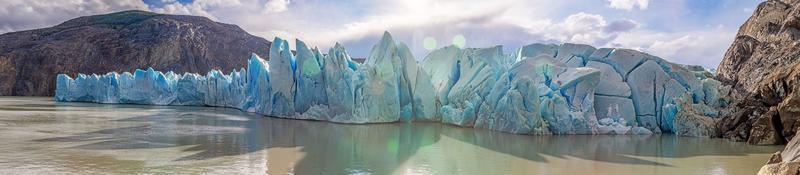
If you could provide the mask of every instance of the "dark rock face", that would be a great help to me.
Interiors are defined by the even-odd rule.
[[[750,135],[747,141],[748,143],[758,145],[767,145],[780,144],[785,143],[785,140],[780,133],[780,129],[775,127],[781,126],[774,123],[777,119],[777,115],[773,107],[768,112],[761,116],[757,118],[752,127],[750,133]]]
[[[800,44],[795,42],[800,41],[800,26],[795,25],[796,18],[800,18],[800,9],[796,8],[796,2],[792,1],[769,0],[760,4],[751,17],[741,26],[733,43],[726,53],[718,69],[718,74],[721,79],[736,83],[736,87],[752,92],[756,90],[758,84],[766,75],[779,72],[772,69],[779,67],[796,63],[800,54],[797,50],[800,50]]]
[[[734,90],[729,94],[735,103],[728,116],[717,124],[722,137],[729,138],[736,141],[746,141],[752,144],[766,145],[771,144],[783,144],[792,139],[800,125],[800,93],[796,93],[800,88],[800,1],[794,0],[770,0],[760,4],[751,17],[740,28],[736,38],[720,64],[717,77],[727,84],[732,85]]]
[[[43,96],[50,96],[54,94],[56,74],[63,73],[73,76],[78,73],[93,73],[102,74],[112,71],[132,71],[137,68],[142,69],[149,67],[166,71],[204,73],[212,69],[220,69],[226,72],[243,67],[252,52],[267,59],[270,42],[262,38],[251,35],[237,26],[215,22],[203,17],[159,14],[141,11],[125,11],[111,14],[81,17],[67,21],[54,27],[9,33],[0,35],[0,95]]]

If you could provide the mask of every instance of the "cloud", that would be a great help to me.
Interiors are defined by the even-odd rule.
[[[291,2],[288,0],[269,0],[265,5],[265,13],[277,13],[286,11],[288,8],[288,4]]]
[[[630,10],[631,10],[637,7],[641,10],[643,10],[647,9],[649,2],[649,0],[608,0],[610,3],[610,7],[617,9]]]
[[[147,10],[147,5],[143,2],[139,0],[117,0],[113,1],[99,0],[61,1],[39,0],[4,0],[0,8],[0,33],[32,29],[51,26],[75,17],[91,15],[132,9]]]
[[[728,31],[721,28],[702,31],[690,31],[671,33],[652,31],[640,31],[623,36],[617,39],[614,44],[618,47],[632,48],[652,54],[671,61],[684,64],[701,65],[710,68],[716,67],[727,49],[734,39],[735,31]]]
[[[579,12],[560,18],[552,18],[546,13],[561,6],[568,6],[572,4],[546,1],[509,0],[501,1],[476,1],[467,3],[453,0],[406,0],[374,2],[366,0],[362,1],[334,2],[299,0],[290,1],[286,0],[236,0],[232,1],[214,0],[196,0],[190,3],[183,3],[173,0],[163,0],[156,6],[150,6],[149,10],[160,13],[195,15],[204,16],[214,20],[238,25],[253,34],[269,39],[280,37],[288,40],[292,46],[295,38],[302,39],[311,45],[327,49],[337,42],[352,44],[347,46],[355,56],[366,56],[368,51],[383,31],[390,31],[401,41],[406,42],[419,58],[427,52],[422,47],[424,37],[432,37],[438,40],[440,47],[450,45],[453,36],[460,35],[467,37],[467,47],[487,47],[502,44],[511,49],[528,43],[539,42],[557,43],[568,42],[603,45],[614,39],[620,34],[636,28],[637,24],[634,20],[614,20],[610,22],[601,15]],[[545,1],[549,6],[542,6]],[[287,6],[291,3],[291,9]]]
[[[601,46],[607,44],[607,42],[616,38],[616,31],[609,33],[604,30],[608,25],[604,18],[599,15],[580,12],[569,16],[564,21],[564,22],[553,25],[549,31],[544,35],[546,36],[559,41],[597,45]]]
[[[494,3],[486,1],[478,1],[471,3],[463,3],[452,1],[411,0],[409,1],[402,1],[386,2],[384,5],[372,7],[376,9],[370,14],[366,14],[359,19],[347,22],[341,25],[334,25],[329,29],[320,31],[316,36],[309,39],[319,39],[327,41],[343,41],[360,39],[369,35],[379,34],[386,30],[416,27],[436,26],[445,27],[457,27],[465,25],[479,25],[484,22],[486,18],[492,18],[513,4],[509,3]]]
[[[557,20],[563,22],[554,22],[551,19],[543,20],[530,21],[522,23],[513,23],[513,21],[508,22],[514,24],[526,29],[530,35],[537,36],[541,36],[542,40],[557,42],[557,43],[566,42],[588,44],[599,46],[604,46],[616,38],[619,34],[633,30],[639,25],[636,21],[626,19],[616,20],[609,23],[602,15],[579,12],[568,16],[564,19]]]
[[[646,51],[648,51],[655,55],[660,55],[665,58],[672,61],[686,64],[703,65],[707,67],[716,67],[719,62],[717,59],[722,58],[725,50],[729,47],[732,40],[727,33],[692,33],[675,39],[663,41],[659,40],[655,41]]]
[[[342,42],[353,56],[365,57],[384,31],[390,31],[398,41],[405,42],[419,59],[428,52],[422,47],[424,38],[429,37],[435,39],[438,47],[449,45],[455,35],[464,35],[467,47],[487,47],[502,44],[506,51],[512,51],[519,46],[531,43],[561,43],[566,42],[590,44],[599,47],[622,47],[639,49],[681,63],[701,64],[705,66],[715,66],[733,38],[737,28],[751,14],[743,12],[756,6],[756,1],[727,1],[715,3],[697,3],[691,0],[659,1],[637,0],[616,0],[598,1],[566,0],[562,1],[536,0],[465,1],[461,0],[387,0],[383,1],[365,0],[333,1],[305,0],[201,0],[186,1],[166,0],[146,0],[149,4],[136,0],[109,1],[93,0],[49,1],[41,0],[7,0],[0,4],[0,32],[4,32],[51,26],[78,16],[97,14],[129,9],[146,9],[160,13],[195,15],[204,16],[216,21],[238,25],[250,33],[270,40],[277,36],[288,40],[292,46],[295,38],[303,39],[309,45],[327,49],[337,42]],[[715,29],[716,25],[725,25],[723,29]],[[621,14],[619,9],[628,11]]]
[[[475,26],[486,27],[488,20],[499,15],[514,5],[514,1],[493,2],[489,1],[476,1],[472,3],[465,3],[457,1],[414,0],[402,1],[383,1],[379,2],[371,1],[324,2],[299,0],[291,2],[291,9],[280,13],[264,13],[265,9],[247,9],[223,14],[216,12],[210,12],[217,16],[229,16],[224,21],[240,25],[248,31],[268,39],[278,36],[293,41],[294,38],[300,38],[310,45],[318,46],[324,49],[332,46],[335,42],[354,43],[360,43],[361,40],[378,36],[384,31],[390,31],[394,35],[399,35],[403,32],[432,35],[437,34],[450,35],[448,31]],[[359,50],[368,50],[370,46],[356,45],[347,47]],[[421,43],[421,36],[406,35],[408,39],[419,38]],[[252,5],[258,2],[242,2]],[[403,40],[410,45],[417,44]]]
[[[636,21],[625,19],[621,19],[623,20],[619,20],[613,21],[604,27],[604,31],[609,32],[624,32],[629,31],[638,27],[639,25]]]
[[[151,7],[150,10],[151,11],[159,13],[171,14],[194,15],[207,17],[213,20],[218,20],[218,17],[214,15],[211,11],[218,8],[237,7],[243,5],[241,1],[237,0],[195,0],[191,3],[182,3],[176,0],[162,0],[162,6],[158,7]]]
[[[460,34],[466,37],[468,47],[488,47],[503,43],[509,50],[527,43],[540,42],[558,43],[565,42],[582,43],[603,46],[622,33],[635,29],[639,24],[628,19],[607,21],[602,15],[579,12],[563,18],[550,18],[534,12],[550,8],[545,6],[538,6],[528,1],[477,1],[470,3],[455,1],[410,0],[406,1],[392,1],[375,4],[365,11],[360,11],[357,18],[336,23],[329,23],[324,20],[335,20],[335,17],[325,17],[319,20],[300,14],[296,10],[286,14],[268,15],[256,25],[269,26],[267,31],[254,31],[268,38],[278,36],[291,40],[297,37],[312,45],[325,49],[337,42],[343,42],[357,56],[366,56],[368,51],[383,31],[390,31],[400,41],[406,42],[418,57],[423,57],[427,51],[422,47],[424,38],[429,37],[435,38],[438,42],[437,46],[443,47],[449,45],[453,37]],[[304,6],[303,2],[297,2],[296,7]],[[270,17],[279,18],[273,21]],[[367,39],[371,42],[362,42]],[[359,45],[350,45],[352,42]]]

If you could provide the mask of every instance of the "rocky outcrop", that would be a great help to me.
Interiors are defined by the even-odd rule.
[[[719,66],[717,77],[726,84],[733,86],[733,90],[728,94],[736,102],[728,112],[729,115],[717,124],[720,131],[720,136],[737,141],[746,141],[752,144],[764,145],[775,144],[784,144],[788,140],[792,140],[798,127],[800,96],[796,92],[800,87],[800,51],[800,2],[792,0],[770,0],[760,4],[751,17],[741,26],[734,41]]]
[[[67,21],[54,27],[8,33],[0,35],[0,95],[45,96],[53,96],[55,87],[55,78],[58,73],[65,73],[73,76],[79,73],[98,73],[132,71],[138,68],[152,67],[161,70],[180,72],[206,72],[212,69],[217,69],[227,72],[244,67],[251,52],[263,57],[268,56],[269,41],[249,34],[237,26],[215,22],[203,17],[159,14],[141,11],[126,11],[110,14],[81,17]]]
[[[800,47],[800,43],[796,43],[800,37],[800,9],[796,8],[797,4],[793,1],[771,0],[760,4],[749,19],[741,26],[733,43],[726,53],[717,71],[719,78],[735,83],[737,88],[751,92],[753,92],[759,88],[758,83],[762,81],[766,75],[781,72],[774,69],[780,67],[797,63],[800,52],[796,52]]]
[[[750,95],[753,99],[757,99],[758,103],[745,103],[745,108],[752,109],[755,121],[752,125],[748,142],[755,144],[781,144],[793,138],[800,125],[800,93],[796,92],[800,89],[800,64],[795,64],[775,69],[785,71],[767,76],[758,85],[758,89]]]
[[[787,145],[784,150],[776,153],[768,160],[767,165],[763,166],[758,173],[760,175],[795,175],[800,174],[800,137],[794,137]]]

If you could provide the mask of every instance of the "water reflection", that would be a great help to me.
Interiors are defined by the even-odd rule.
[[[712,155],[737,156],[756,153],[773,153],[774,149],[767,147],[754,147],[719,139],[690,138],[671,135],[638,136],[584,135],[527,136],[495,132],[484,130],[468,130],[451,127],[444,127],[442,135],[498,152],[535,161],[545,161],[542,156],[547,155],[562,158],[568,156],[591,160],[617,163],[668,166],[672,165],[630,157],[631,155],[642,156],[675,158]]]
[[[463,165],[474,166],[492,165],[504,169],[494,157],[476,153],[474,147],[485,149],[494,154],[506,155],[533,162],[550,163],[548,157],[563,159],[578,159],[619,164],[658,167],[675,167],[673,163],[663,162],[646,157],[669,158],[681,158],[701,156],[745,156],[749,154],[770,154],[781,148],[771,147],[756,147],[715,139],[685,138],[668,135],[662,136],[533,136],[519,135],[430,123],[402,123],[358,125],[270,118],[225,108],[121,105],[91,104],[87,103],[53,103],[49,101],[32,101],[12,102],[0,100],[0,111],[15,112],[19,114],[44,113],[39,117],[53,119],[58,130],[68,130],[87,124],[105,126],[101,129],[50,137],[33,139],[33,143],[75,143],[61,149],[144,152],[148,150],[176,148],[187,154],[170,157],[166,164],[181,164],[241,156],[254,156],[272,172],[282,174],[288,172],[299,174],[357,174],[361,173],[378,174],[405,173],[405,169],[427,169],[421,173],[458,173]],[[0,117],[0,122],[13,123],[23,117]],[[147,160],[128,162],[136,166],[147,167]],[[247,168],[257,167],[251,159]],[[38,122],[27,122],[20,125],[36,125]],[[178,170],[165,168],[165,173]]]
[[[187,161],[209,159],[225,156],[232,156],[245,154],[271,148],[284,148],[301,147],[300,151],[307,157],[295,164],[294,172],[298,174],[339,173],[357,173],[362,172],[382,174],[390,173],[394,168],[416,153],[419,148],[435,143],[439,139],[442,126],[435,123],[361,125],[335,124],[326,122],[293,120],[272,118],[250,114],[233,109],[221,108],[175,107],[118,105],[98,105],[116,108],[141,108],[141,110],[161,110],[155,114],[130,117],[113,120],[116,122],[147,123],[139,126],[112,128],[60,137],[35,140],[39,142],[73,142],[96,141],[92,143],[75,146],[70,148],[105,150],[155,148],[191,146],[183,151],[199,151],[193,155],[175,158],[175,161]],[[96,104],[66,103],[55,105],[56,109],[67,110],[78,107],[90,107]]]

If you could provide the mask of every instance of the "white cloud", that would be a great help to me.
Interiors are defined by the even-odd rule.
[[[549,31],[544,35],[556,40],[564,42],[583,43],[595,45],[605,45],[607,42],[616,37],[615,33],[606,33],[603,29],[608,25],[603,16],[593,14],[589,14],[581,12],[581,13],[574,14],[567,17],[564,22],[553,25]]]
[[[649,0],[608,0],[610,3],[610,7],[617,9],[630,10],[631,10],[637,7],[641,10],[643,10],[647,9],[649,2]]]
[[[94,0],[47,1],[43,0],[7,0],[0,4],[0,32],[51,26],[78,16],[104,13],[126,9],[148,9],[154,12],[205,16],[217,21],[238,25],[250,33],[270,40],[277,36],[287,39],[292,46],[295,38],[300,38],[310,45],[326,49],[336,42],[342,42],[356,56],[364,56],[384,31],[391,31],[397,40],[407,43],[417,57],[424,57],[425,51],[422,46],[424,37],[436,38],[440,47],[449,44],[453,36],[461,34],[467,38],[467,47],[485,47],[501,44],[509,51],[521,45],[538,42],[553,43],[569,42],[590,44],[599,47],[616,47],[637,48],[677,62],[715,66],[733,38],[737,28],[749,14],[742,12],[753,8],[757,2],[736,1],[717,11],[710,12],[713,16],[687,17],[693,9],[687,5],[690,0],[661,1],[633,0],[584,1],[580,0],[553,1],[549,0],[507,0],[485,1],[441,0],[388,0],[384,1],[364,0],[337,1],[293,0],[195,0],[191,3],[180,3],[175,0],[163,0],[163,5],[149,7],[139,0],[108,1]],[[713,28],[722,24],[726,26],[721,29]],[[617,9],[630,10],[621,14]]]
[[[292,1],[292,9],[281,13],[260,13],[234,14],[235,18],[231,23],[239,24],[248,31],[269,39],[278,36],[290,41],[290,45],[295,37],[300,38],[310,45],[318,46],[324,49],[330,47],[336,42],[352,42],[379,35],[384,31],[389,31],[396,35],[405,35],[401,32],[437,34],[441,31],[459,29],[463,27],[481,26],[487,23],[487,18],[493,18],[514,5],[519,0],[495,2],[489,1],[476,1],[472,3],[465,3],[457,1],[415,0],[405,0],[403,1],[353,1],[327,4],[304,1]],[[363,8],[353,9],[352,6],[369,6]],[[425,28],[429,31],[419,32],[421,28]],[[241,19],[260,19],[258,21]],[[408,43],[412,45],[416,43]]]
[[[495,15],[512,5],[511,3],[494,3],[487,1],[479,1],[471,3],[464,3],[453,1],[413,0],[404,1],[386,2],[386,4],[379,7],[375,7],[375,13],[367,14],[359,20],[351,21],[339,26],[335,26],[331,29],[322,31],[315,37],[308,39],[319,39],[327,41],[343,41],[359,39],[369,35],[379,34],[383,31],[404,28],[429,26],[430,25],[455,27],[461,23],[478,20]]]
[[[15,31],[15,30],[7,26],[0,26],[1,27],[0,30],[0,34],[6,33],[9,32]]]
[[[269,0],[265,5],[265,13],[277,13],[286,11],[288,8],[288,4],[291,2],[288,0]]]
[[[0,5],[0,33],[46,27],[54,25],[75,17],[126,10],[137,9],[146,10],[148,6],[139,0],[119,0],[115,1],[95,0],[81,0],[61,1],[39,0],[4,0]]]
[[[632,20],[626,19],[623,19],[619,20],[613,21],[604,27],[605,32],[623,32],[632,30],[638,27],[639,26],[638,22]]]
[[[366,1],[337,2],[329,4],[324,4],[317,1],[306,1],[270,0],[265,2],[258,0],[237,0],[233,1],[213,0],[196,0],[191,3],[183,3],[173,0],[163,0],[163,6],[151,7],[151,11],[160,13],[198,15],[203,16],[219,21],[239,25],[250,33],[269,39],[278,36],[288,40],[292,46],[295,38],[301,38],[309,44],[325,49],[337,42],[359,42],[370,37],[380,36],[383,31],[389,31],[402,38],[413,49],[417,48],[421,51],[422,38],[430,36],[434,37],[446,46],[454,35],[467,33],[468,47],[485,47],[497,44],[545,42],[557,43],[562,42],[570,42],[603,45],[616,38],[618,34],[634,29],[638,24],[632,20],[614,20],[609,22],[602,16],[597,14],[577,13],[561,18],[550,18],[546,13],[558,6],[559,2],[519,0],[465,2],[452,0],[405,0],[376,2]],[[373,41],[349,48],[366,50]],[[421,52],[416,52],[417,57],[423,57]],[[291,11],[286,6],[293,3]],[[549,6],[541,6],[543,2],[547,2]],[[359,9],[351,8],[359,5]],[[352,10],[360,10],[354,14]],[[342,16],[338,14],[351,14]]]
[[[301,25],[296,21],[306,21],[304,16],[295,17],[291,16],[280,16],[290,18],[277,20],[278,23],[262,24],[270,26],[269,34],[284,37],[300,37],[310,44],[325,48],[330,46],[335,42],[357,41],[369,37],[379,36],[383,31],[389,31],[396,35],[406,35],[406,42],[414,49],[422,50],[422,38],[433,36],[443,43],[439,46],[445,46],[455,34],[475,32],[473,36],[465,35],[469,41],[473,41],[477,38],[495,37],[500,38],[504,35],[515,35],[511,39],[527,43],[547,41],[556,43],[565,42],[583,43],[602,46],[614,39],[620,34],[634,29],[638,26],[637,22],[627,19],[608,21],[602,15],[579,12],[560,19],[552,19],[536,12],[550,7],[539,6],[529,1],[479,1],[468,3],[456,1],[409,0],[405,1],[384,2],[380,5],[371,7],[375,11],[369,11],[359,18],[339,24],[327,25]],[[509,43],[500,39],[493,40],[482,43],[478,42],[468,42],[467,47],[483,47]],[[414,54],[423,57],[421,51]],[[522,33],[511,33],[515,31],[527,31]]]
[[[566,42],[588,44],[599,46],[604,46],[610,41],[615,39],[619,34],[633,30],[638,26],[638,23],[632,20],[625,19],[617,20],[608,23],[604,17],[600,15],[580,12],[568,16],[564,19],[558,20],[563,22],[554,22],[550,19],[544,20],[529,21],[520,23],[515,19],[507,22],[526,29],[526,31],[532,35],[542,36],[542,39],[558,42]]]
[[[241,1],[237,0],[196,0],[191,3],[186,4],[178,2],[177,0],[163,0],[164,5],[161,7],[155,7],[150,9],[150,10],[158,13],[173,14],[194,15],[207,17],[213,20],[218,20],[217,16],[213,15],[210,11],[217,8],[237,7],[243,5]]]
[[[718,28],[713,30],[701,31],[690,31],[674,33],[670,33],[651,31],[639,31],[628,35],[622,36],[614,43],[617,47],[632,48],[647,52],[653,55],[675,62],[684,64],[701,65],[710,68],[716,67],[727,49],[734,39],[735,31],[728,31]]]

